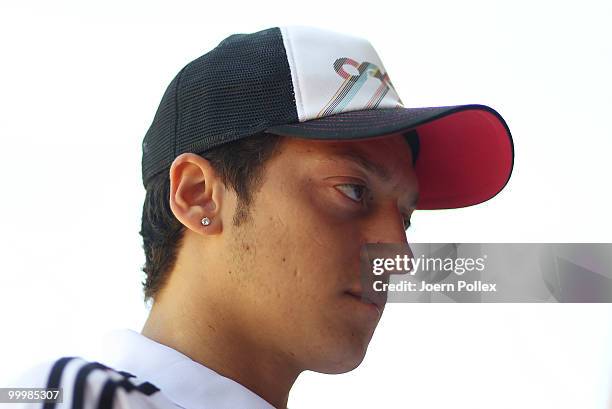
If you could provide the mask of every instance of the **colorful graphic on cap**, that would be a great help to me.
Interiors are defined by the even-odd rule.
[[[338,59],[334,62],[333,66],[338,75],[344,79],[344,81],[331,99],[318,114],[317,117],[323,117],[343,112],[345,108],[357,94],[369,78],[377,78],[381,83],[369,100],[362,109],[376,109],[383,99],[391,89],[397,94],[391,82],[387,73],[383,73],[381,69],[376,65],[369,62],[365,61],[360,64],[352,58],[343,57]],[[353,75],[347,72],[343,67],[347,64],[357,69],[358,75]],[[398,107],[402,104],[401,100],[397,97]]]

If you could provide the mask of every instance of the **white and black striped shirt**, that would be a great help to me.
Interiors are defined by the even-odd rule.
[[[40,364],[24,373],[11,387],[62,388],[63,398],[61,403],[32,403],[10,404],[11,409],[204,409],[212,408],[217,409],[274,409],[269,403],[245,387],[192,360],[178,351],[156,342],[132,330],[119,330],[108,335],[104,342],[105,350],[99,352],[96,361],[75,357],[64,357]]]

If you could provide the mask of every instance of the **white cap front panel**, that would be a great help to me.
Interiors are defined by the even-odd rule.
[[[298,115],[300,122],[348,111],[402,107],[402,103],[390,80],[375,50],[367,40],[331,31],[299,26],[280,27],[293,81]]]

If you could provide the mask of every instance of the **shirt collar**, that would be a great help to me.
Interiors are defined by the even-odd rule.
[[[223,376],[209,368],[193,360],[181,353],[167,346],[154,341],[131,329],[121,329],[107,333],[102,340],[102,346],[94,355],[98,361],[114,369],[128,372],[157,386],[165,396],[177,404],[187,409],[216,408],[222,409],[226,408],[275,409],[268,402],[247,388],[233,380]]]

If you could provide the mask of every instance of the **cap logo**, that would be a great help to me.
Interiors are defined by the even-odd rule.
[[[388,74],[383,72],[377,65],[366,61],[359,63],[353,59],[347,57],[338,58],[334,63],[333,67],[336,72],[344,81],[330,100],[317,115],[318,118],[342,112],[363,86],[370,77],[379,80],[380,84],[363,108],[364,109],[376,109],[380,103],[391,89],[395,90],[389,78]],[[344,69],[346,65],[352,66],[357,70],[358,74],[351,74]],[[401,100],[397,96],[396,100],[398,104],[402,104]]]

